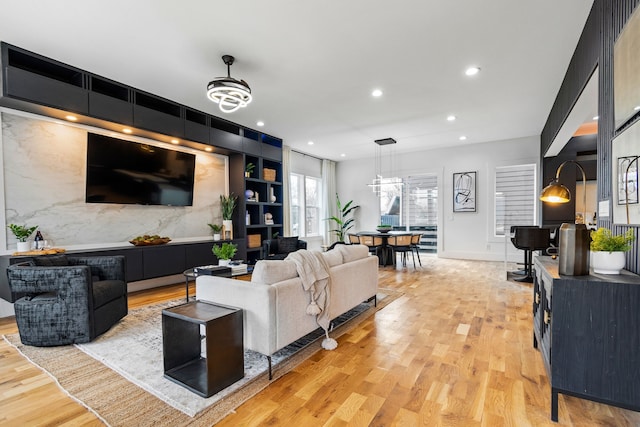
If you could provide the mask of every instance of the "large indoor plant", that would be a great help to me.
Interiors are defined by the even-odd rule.
[[[229,242],[225,242],[220,245],[214,245],[212,249],[213,254],[218,258],[218,263],[220,266],[224,266],[228,265],[230,261],[237,252],[237,245]]]
[[[9,224],[8,227],[18,241],[17,246],[17,251],[20,252],[30,251],[30,244],[26,241],[31,235],[39,226],[27,227],[25,224],[24,226],[13,224]]]
[[[595,273],[606,274],[619,274],[625,265],[625,252],[631,248],[630,244],[636,239],[632,230],[628,230],[625,234],[619,235],[614,235],[610,229],[603,227],[591,232],[591,241],[590,245],[591,253],[591,265]]]
[[[335,228],[329,231],[336,233],[337,240],[340,242],[344,242],[348,230],[352,228],[355,220],[352,215],[355,210],[361,206],[357,205],[354,205],[352,199],[343,205],[340,200],[338,195],[336,192],[336,199],[337,215],[329,218],[326,220],[333,221]]]

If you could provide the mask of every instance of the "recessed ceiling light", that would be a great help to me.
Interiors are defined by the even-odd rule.
[[[467,139],[467,137],[463,135],[464,136],[460,136],[459,139],[459,140],[463,141]]]
[[[255,124],[258,124],[256,125],[260,127],[264,126],[264,122],[263,121],[259,121]]]
[[[170,143],[171,142],[173,144],[179,144],[179,140],[177,139],[171,139]]]
[[[132,130],[128,128],[123,128],[122,131],[123,133],[130,134],[132,133]]]
[[[205,151],[210,152],[212,151],[212,148],[211,147],[207,147],[206,146]]]
[[[465,74],[468,76],[472,76],[478,74],[480,70],[480,68],[476,66],[474,66],[466,69]]]
[[[312,141],[308,141],[308,143],[306,144],[310,145],[314,145],[314,142]]]
[[[340,156],[341,157],[346,157],[346,154],[345,153],[341,153]]]
[[[78,120],[76,116],[71,115],[67,115],[65,118],[70,121],[76,121]]]
[[[599,116],[594,116],[593,119],[595,121],[597,121],[599,118]]]
[[[639,106],[635,106],[634,109],[634,111],[636,111],[640,110],[640,104]]]
[[[374,89],[371,94],[374,97],[378,97],[382,96],[383,93],[382,90],[378,89]]]
[[[450,115],[448,116],[447,117],[447,121],[454,121],[456,120],[456,116],[454,115]]]

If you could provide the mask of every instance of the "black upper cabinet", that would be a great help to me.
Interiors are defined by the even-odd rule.
[[[267,159],[274,160],[279,162],[282,161],[282,140],[262,133],[261,140],[262,138],[262,156]]]
[[[209,144],[215,146],[225,148],[239,152],[242,152],[242,138],[240,135],[240,128],[239,126],[227,121],[213,117],[211,117]]]
[[[189,140],[208,144],[210,136],[209,135],[208,117],[206,114],[187,108],[185,110],[185,120],[184,124],[185,128],[184,133],[184,137]]]
[[[2,48],[3,78],[3,96],[37,103],[45,106],[63,109],[73,113],[88,114],[88,92],[85,86],[85,74],[80,70],[20,49],[13,48],[3,43]]]
[[[262,145],[260,141],[260,133],[249,129],[244,129],[243,142],[243,153],[251,155],[260,156],[262,153]]]
[[[134,126],[143,129],[163,133],[172,136],[184,137],[184,122],[181,116],[181,109],[180,105],[155,96],[146,94],[142,92],[135,92],[134,117]]]
[[[131,90],[126,86],[95,76],[90,76],[89,109],[89,114],[94,117],[128,125],[133,125],[133,106],[131,102]]]

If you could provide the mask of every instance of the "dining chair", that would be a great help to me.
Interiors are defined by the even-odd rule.
[[[417,255],[420,266],[422,266],[420,257],[419,252],[420,248],[419,244],[422,237],[422,233],[417,233],[419,234],[413,234],[411,237],[411,242],[410,246],[412,251],[415,251],[416,256]],[[414,260],[414,266],[415,264],[415,258]],[[413,257],[413,252],[412,255]]]
[[[395,263],[397,253],[402,253],[401,261],[402,259],[402,265],[406,267],[407,252],[412,253],[413,260],[415,268],[415,256],[413,255],[413,251],[411,247],[412,238],[412,234],[404,234],[400,235],[390,235],[388,238],[388,244],[392,251],[392,255]]]
[[[349,243],[352,244],[360,244],[360,239],[358,235],[354,234],[348,234]]]
[[[360,235],[359,238],[359,244],[365,245],[369,248],[369,252],[376,255],[382,254],[382,265],[386,265],[386,253],[384,250],[384,242],[383,238],[378,236]]]

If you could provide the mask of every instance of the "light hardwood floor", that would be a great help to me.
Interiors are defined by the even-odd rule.
[[[403,292],[402,296],[339,339],[339,347],[334,351],[321,351],[247,402],[221,422],[220,426],[296,425],[301,426],[555,426],[640,426],[640,413],[561,395],[559,402],[559,423],[552,423],[549,418],[550,398],[549,385],[539,352],[532,347],[531,285],[503,281],[503,264],[472,261],[456,261],[423,256],[423,268],[390,268],[380,269],[380,287]],[[102,425],[98,419],[58,388],[52,380],[2,340],[0,344],[0,425]],[[129,295],[131,308],[184,296],[184,284]],[[0,319],[0,334],[16,333],[15,321]]]

